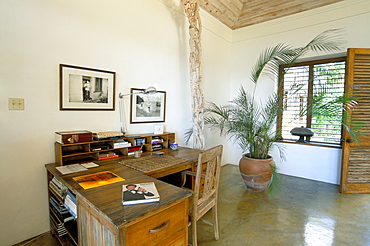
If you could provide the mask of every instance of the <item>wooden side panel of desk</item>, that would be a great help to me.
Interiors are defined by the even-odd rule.
[[[114,246],[123,245],[125,244],[119,244],[119,232],[117,228],[112,225],[107,219],[94,209],[87,203],[82,200],[84,199],[77,199],[78,209],[78,224],[79,244],[80,246],[103,245],[110,245]]]

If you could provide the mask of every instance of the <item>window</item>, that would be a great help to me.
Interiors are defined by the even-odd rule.
[[[340,144],[341,138],[342,104],[332,105],[328,111],[331,115],[330,119],[322,115],[318,109],[327,102],[332,101],[343,95],[345,82],[345,57],[339,58],[298,63],[288,67],[281,67],[279,80],[283,84],[278,88],[282,88],[283,98],[281,102],[283,107],[283,113],[279,116],[278,127],[281,131],[282,138],[296,140],[298,136],[292,136],[290,132],[293,128],[301,126],[311,128],[315,135],[306,140],[313,142],[330,143]],[[306,112],[302,117],[299,112]]]
[[[103,92],[103,79],[101,78],[96,77],[95,80],[95,88],[94,92]]]

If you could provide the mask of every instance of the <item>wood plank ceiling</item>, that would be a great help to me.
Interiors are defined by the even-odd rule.
[[[294,14],[316,8],[342,1],[344,0],[199,0],[200,7],[209,13],[227,26],[233,30],[236,29],[252,25]]]

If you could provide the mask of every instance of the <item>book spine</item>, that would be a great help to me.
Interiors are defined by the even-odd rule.
[[[116,158],[120,156],[117,155],[113,155],[115,156],[111,156],[99,157],[99,160],[102,160]]]
[[[67,195],[65,200],[65,204],[64,205],[72,215],[76,218],[77,218],[77,209],[76,205],[73,201],[71,197],[68,195]]]
[[[127,151],[133,151],[140,150],[143,148],[141,147],[132,147],[127,149],[129,150]]]
[[[65,191],[59,190],[55,184],[51,182],[49,184],[50,189],[55,192],[53,193],[59,197],[59,198],[64,199],[65,193]]]
[[[63,182],[61,182],[57,179],[54,177],[53,178],[51,181],[52,182],[61,190],[66,190],[66,186],[61,183]]]

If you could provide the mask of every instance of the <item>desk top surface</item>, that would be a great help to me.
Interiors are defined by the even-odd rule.
[[[76,194],[77,199],[81,199],[88,204],[101,215],[106,218],[118,228],[134,222],[142,217],[163,209],[190,196],[190,192],[180,188],[161,181],[155,178],[149,176],[118,163],[121,159],[116,159],[115,161],[97,162],[99,167],[92,168],[85,171],[63,175],[56,169],[57,165],[54,163],[45,165],[48,171],[67,186],[70,190]],[[144,183],[146,182],[154,182],[160,195],[160,202],[132,205],[122,206],[122,185],[133,183]],[[102,171],[111,171],[116,174],[125,179],[125,181],[85,190],[72,178],[75,177],[100,172]],[[200,150],[196,150],[187,148],[179,148],[179,150],[173,151],[165,151],[166,154],[185,159],[192,163],[196,160]],[[179,168],[175,166],[175,170]]]

